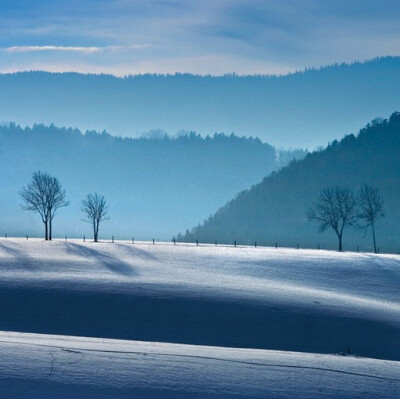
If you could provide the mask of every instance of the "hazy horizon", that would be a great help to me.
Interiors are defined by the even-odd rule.
[[[0,6],[0,72],[10,72],[21,70],[74,71],[88,73],[111,73],[118,76],[141,73],[168,73],[183,72],[220,75],[234,72],[238,74],[285,74],[290,71],[302,70],[311,65],[324,65],[370,59],[375,57],[399,54],[398,40],[400,29],[398,22],[400,15],[400,4],[393,0],[382,2],[375,0],[346,2],[342,0],[328,1],[309,0],[302,2],[275,0],[270,1],[252,0],[244,2],[239,0],[190,2],[183,0],[126,0],[110,1],[74,0],[67,2],[56,0],[49,2],[44,0],[17,2],[10,0],[3,0]]]
[[[318,71],[337,66],[348,66],[364,64],[387,58],[400,58],[400,49],[398,54],[389,54],[361,59],[355,58],[349,61],[334,61],[330,63],[322,64],[315,64],[305,65],[301,67],[280,72],[255,72],[251,73],[230,71],[217,73],[185,72],[176,71],[164,72],[154,72],[148,71],[117,74],[112,72],[92,71],[87,72],[76,70],[54,70],[50,68],[34,69],[28,67],[24,69],[0,70],[0,75],[32,73],[69,74],[103,76],[112,77],[118,79],[126,79],[145,76],[159,76],[166,77],[181,76],[206,77],[216,78],[227,77],[249,78],[272,79],[286,77],[298,74],[302,74],[311,71]]]
[[[340,64],[305,70],[294,74],[272,77],[255,75],[251,76],[227,75],[215,77],[189,74],[159,75],[155,74],[133,75],[123,78],[106,75],[71,73],[26,72],[0,75],[0,89],[3,95],[0,99],[0,120],[14,122],[24,126],[31,126],[35,123],[51,124],[88,130],[106,131],[117,137],[137,137],[148,132],[159,131],[168,132],[172,136],[182,131],[193,131],[204,136],[220,133],[259,138],[264,142],[283,148],[302,148],[313,150],[347,134],[355,133],[368,122],[378,117],[386,117],[400,108],[397,94],[400,87],[400,57],[380,57],[364,63]]]

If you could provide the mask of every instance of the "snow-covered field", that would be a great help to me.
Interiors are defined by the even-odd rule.
[[[396,397],[400,389],[400,256],[363,254],[308,250],[238,247],[163,243],[84,243],[78,240],[45,242],[37,239],[1,239],[0,244],[0,363],[0,397],[75,397],[284,397]]]
[[[287,398],[396,398],[400,390],[400,365],[396,362],[363,358],[248,349],[239,349],[130,341],[112,340],[4,332],[0,334],[0,390],[2,398],[186,398],[230,398],[234,397]]]

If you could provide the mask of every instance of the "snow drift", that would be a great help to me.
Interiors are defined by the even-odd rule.
[[[356,355],[395,360],[400,360],[400,344],[398,339],[400,331],[400,257],[396,255],[379,255],[267,248],[226,247],[138,243],[94,243],[9,239],[0,241],[0,330],[153,341],[326,353],[349,352]]]

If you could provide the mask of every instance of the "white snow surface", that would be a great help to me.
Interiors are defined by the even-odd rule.
[[[182,244],[137,242],[92,242],[9,238],[0,240],[0,339],[0,398],[7,398],[157,398],[211,398],[240,397],[278,398],[397,398],[400,388],[400,256],[326,251]],[[352,356],[338,355],[349,352]]]
[[[400,390],[400,366],[399,362],[341,356],[262,350],[197,346],[147,342],[1,332],[0,337],[0,390],[2,398],[167,398],[361,398],[396,398]]]
[[[271,302],[279,302],[308,305],[312,303],[332,309],[338,308],[353,315],[359,315],[374,312],[376,317],[392,321],[400,316],[400,255],[379,255],[364,253],[288,249],[262,248],[183,244],[138,242],[134,244],[121,241],[114,243],[108,242],[96,243],[77,240],[47,242],[37,239],[3,239],[0,243],[0,284],[49,286],[67,289],[94,290],[129,293],[141,287],[147,290],[174,292],[191,296],[206,294],[215,297],[242,297]]]

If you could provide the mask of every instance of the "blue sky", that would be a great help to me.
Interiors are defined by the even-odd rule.
[[[186,72],[204,74],[221,74],[234,72],[240,74],[282,74],[312,66],[326,65],[336,62],[350,62],[388,55],[400,55],[400,1],[336,0],[204,0],[200,1],[180,0],[51,0],[0,0],[0,72],[26,70],[71,71],[105,73],[120,75],[142,73],[163,73]]]

